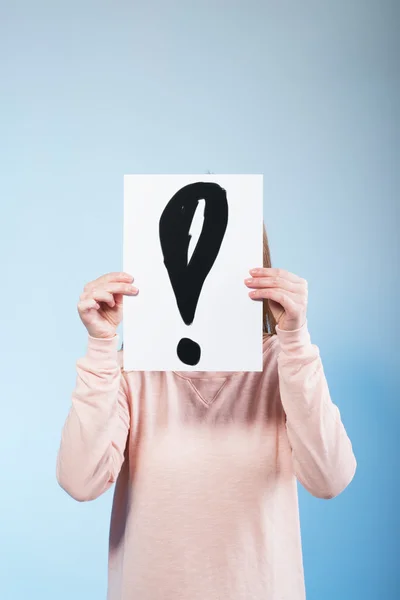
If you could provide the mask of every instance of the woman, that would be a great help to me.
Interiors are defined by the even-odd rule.
[[[356,461],[338,409],[332,402],[317,345],[312,344],[307,326],[307,282],[294,274],[271,267],[268,240],[264,229],[264,267],[250,271],[251,277],[245,280],[251,299],[264,302],[263,371],[229,373],[189,372],[125,372],[116,329],[122,319],[122,297],[139,293],[126,273],[108,274],[85,286],[77,308],[89,335],[86,355],[77,362],[77,380],[68,417],[64,426],[57,464],[57,477],[61,486],[77,501],[95,500],[116,481],[110,531],[108,600],[305,600],[296,477],[313,496],[326,499],[336,497],[352,481],[356,468]]]

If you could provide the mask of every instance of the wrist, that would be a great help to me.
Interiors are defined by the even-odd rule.
[[[114,364],[117,359],[118,350],[119,344],[119,337],[117,334],[112,337],[93,337],[90,333],[87,338],[87,356],[94,359],[109,360]]]
[[[285,353],[290,354],[295,353],[302,348],[312,346],[310,334],[308,328],[308,320],[306,319],[302,326],[296,329],[290,330],[284,330],[277,326],[276,327],[276,331],[280,344],[281,348]]]
[[[93,339],[100,340],[110,340],[115,338],[117,334],[116,333],[112,334],[104,334],[104,335],[92,333],[88,331],[88,337]]]

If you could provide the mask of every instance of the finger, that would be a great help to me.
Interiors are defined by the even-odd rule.
[[[90,295],[90,299],[91,298],[98,302],[103,302],[110,306],[112,309],[115,305],[115,302],[113,294],[101,289],[100,290],[96,289],[93,289]]]
[[[102,275],[95,281],[104,282],[127,282],[125,281],[131,282],[134,280],[133,276],[125,272],[113,272]]]
[[[78,304],[78,310],[81,314],[88,311],[94,309],[98,310],[101,306],[92,298],[93,299],[88,299],[80,301]]]
[[[245,283],[247,287],[252,288],[274,288],[279,287],[285,289],[289,291],[297,292],[302,284],[285,279],[281,279],[274,277],[256,277],[254,278],[249,278],[245,279]]]
[[[123,304],[123,294],[114,294],[114,298],[116,306],[122,306]]]
[[[108,292],[113,294],[132,295],[137,295],[138,291],[138,288],[130,284],[122,283],[115,283],[109,282],[111,283],[107,283],[100,285],[100,289],[104,289]]]
[[[84,290],[88,291],[93,288],[103,284],[112,282],[131,283],[135,280],[130,274],[123,272],[111,272],[113,273],[108,273],[90,282],[85,286]]]
[[[254,277],[273,277],[281,279],[286,279],[294,283],[306,283],[304,279],[286,270],[279,268],[274,268],[260,268],[252,269],[248,272]]]
[[[92,293],[94,289],[99,290],[103,290],[112,294],[133,295],[137,295],[138,291],[138,288],[132,285],[125,283],[100,283],[97,285],[85,290],[82,295],[84,300],[85,297],[91,297]]]
[[[305,301],[302,295],[287,291],[281,288],[264,288],[251,291],[249,294],[252,299],[259,300],[270,299],[275,301],[282,305],[289,312],[293,312],[294,308],[295,310],[299,304],[303,306],[305,305]]]

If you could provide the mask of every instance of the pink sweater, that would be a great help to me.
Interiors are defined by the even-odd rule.
[[[264,340],[263,372],[208,373],[146,372],[123,372],[118,336],[107,340],[89,338],[87,354],[77,362],[77,381],[68,418],[64,426],[57,464],[57,477],[60,484],[72,497],[80,501],[94,500],[116,481],[110,529],[108,600],[304,600],[305,596],[296,477],[310,493],[319,498],[332,498],[344,490],[355,474],[356,461],[338,409],[331,400],[318,347],[311,343],[307,322],[300,329],[290,332],[281,330]]]

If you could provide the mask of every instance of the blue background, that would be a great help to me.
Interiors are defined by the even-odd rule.
[[[85,352],[86,335],[75,309],[83,284],[101,274],[122,268],[123,173],[264,173],[265,216],[274,264],[306,278],[309,283],[309,326],[313,342],[319,345],[333,400],[339,407],[358,461],[358,471],[352,485],[334,501],[319,500],[299,490],[308,600],[394,600],[399,597],[399,514],[398,505],[399,413],[399,235],[399,40],[400,8],[395,0],[286,1],[130,2],[19,0],[1,3],[0,28],[1,79],[0,102],[2,307],[1,316],[2,417],[0,421],[1,500],[0,523],[1,600],[96,600],[105,598],[109,517],[112,491],[93,503],[79,504],[68,497],[55,482],[55,458],[75,379],[75,360]]]

